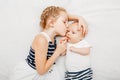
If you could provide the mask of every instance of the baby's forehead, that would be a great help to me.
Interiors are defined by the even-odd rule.
[[[69,23],[69,28],[74,28],[78,27],[78,22],[74,22],[70,24]]]

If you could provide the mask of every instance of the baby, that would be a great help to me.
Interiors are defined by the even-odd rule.
[[[92,80],[92,71],[90,65],[90,50],[91,46],[88,43],[84,38],[85,36],[83,34],[82,29],[80,30],[78,30],[78,24],[77,22],[73,22],[73,23],[69,25],[69,29],[66,36],[67,36],[68,39],[67,50],[66,56],[65,60],[66,58],[65,64],[67,72],[66,70],[66,72],[65,79],[68,80]]]

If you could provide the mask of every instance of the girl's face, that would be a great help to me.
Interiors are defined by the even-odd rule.
[[[60,11],[60,14],[58,18],[55,22],[54,26],[55,28],[55,32],[58,34],[56,35],[65,36],[66,35],[68,24],[68,17],[66,13],[62,11],[61,13]]]
[[[68,40],[68,42],[72,42],[73,43],[78,41],[82,38],[81,37],[82,32],[80,31],[78,31],[78,27],[77,26],[79,25],[73,24],[69,26],[69,29],[66,36],[67,36]]]

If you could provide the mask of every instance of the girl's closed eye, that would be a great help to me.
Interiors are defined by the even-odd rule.
[[[67,24],[67,21],[64,21],[64,24]]]
[[[70,30],[67,30],[67,32],[70,32]]]
[[[66,24],[69,22],[67,21],[62,21]]]

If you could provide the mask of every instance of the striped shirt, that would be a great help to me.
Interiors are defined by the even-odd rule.
[[[65,75],[65,80],[93,80],[92,76],[93,78],[93,73],[91,68],[87,68],[87,69],[77,72],[69,72],[67,71]]]
[[[26,61],[28,65],[34,69],[36,69],[35,60],[35,52],[32,48],[31,46],[30,49],[28,57],[27,55]],[[54,37],[54,43],[53,45],[52,41],[47,42],[49,43],[48,47],[47,58],[48,59],[51,57],[54,52],[56,48],[56,39]],[[54,64],[55,64],[55,63],[54,62]]]

